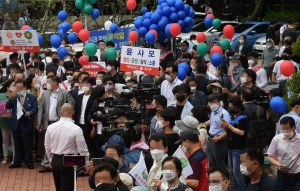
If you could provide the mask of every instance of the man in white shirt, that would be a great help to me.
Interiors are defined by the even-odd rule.
[[[172,91],[174,87],[183,83],[182,81],[177,78],[178,70],[178,66],[174,65],[174,63],[173,62],[169,62],[166,67],[165,74],[165,79],[162,83],[161,88],[161,95],[165,96],[168,102],[168,106],[171,103],[176,102],[175,96],[173,95]]]
[[[264,68],[260,65],[258,65],[258,58],[259,56],[257,52],[249,52],[247,60],[248,58],[249,69],[251,69],[256,72],[256,83],[257,87],[261,88],[265,88],[263,87],[267,86],[267,74]]]
[[[281,65],[283,61],[290,61],[292,62],[294,66],[297,70],[297,72],[299,71],[299,67],[297,63],[292,60],[291,59],[291,57],[292,53],[291,48],[286,48],[283,52],[283,56],[282,54],[283,60],[277,61],[274,67],[272,75],[272,81],[275,81],[279,83],[280,82],[287,79],[289,77],[284,76],[281,72],[280,69],[280,65]]]
[[[81,83],[83,78],[90,76],[88,72],[80,72],[78,76],[79,86],[80,87],[72,90],[71,89],[71,94],[75,101],[76,100],[77,100],[78,95],[82,94],[84,93],[82,89],[82,85]]]
[[[284,31],[286,30],[284,29],[287,29],[290,22],[291,21],[286,21],[284,25],[281,26],[279,32],[280,30],[280,41],[284,40],[283,39],[282,36]]]
[[[104,61],[106,60],[102,60],[105,58],[101,58],[101,56],[102,52],[104,56],[106,50],[104,49],[106,48],[105,45],[105,41],[103,40],[99,40],[98,43],[100,52],[98,53],[100,54],[97,53],[98,60],[100,61]]]
[[[46,65],[52,62],[52,54],[53,54],[51,49],[46,49],[45,52],[45,59],[42,60],[42,63],[43,61]]]
[[[44,133],[47,129],[49,125],[58,121],[60,117],[60,108],[64,105],[62,104],[68,103],[74,105],[75,105],[75,101],[74,100],[70,94],[70,92],[59,88],[59,78],[56,76],[50,76],[47,80],[47,90],[43,92],[39,106],[37,122],[37,129],[40,133],[39,134],[39,139],[42,143],[38,145],[38,155],[40,156],[44,156],[43,160],[41,165],[45,167],[41,170],[38,172],[42,173],[52,171],[49,167],[49,162],[46,156],[43,143],[44,137]]]
[[[74,124],[74,122],[72,119],[74,112],[73,105],[66,103],[61,108],[61,117],[59,121],[49,126],[46,132],[45,139],[45,146],[46,152],[50,162],[50,166],[53,170],[53,174],[56,190],[74,190],[74,171],[73,167],[68,167],[64,166],[64,155],[77,155],[79,152],[81,156],[85,156],[85,161],[86,165],[88,164],[89,154],[84,138],[83,133],[80,127]]]
[[[47,80],[47,78],[45,70],[45,65],[44,63],[39,61],[40,62],[35,62],[33,63],[35,68],[36,68],[36,72],[35,77],[41,82]]]
[[[64,80],[61,84],[60,82],[60,88],[66,90],[70,91],[71,89],[71,84],[73,83],[73,79],[74,69],[72,68],[70,68],[66,70],[65,75],[67,79],[68,80]]]

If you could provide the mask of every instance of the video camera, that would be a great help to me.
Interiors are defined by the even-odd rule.
[[[125,132],[128,132],[128,134],[131,134],[134,129],[135,120],[129,120],[126,122],[121,122],[119,123],[114,121],[110,121],[107,123],[111,126],[109,127],[103,127],[102,131],[102,135],[105,137],[110,137],[114,135],[120,135],[122,137],[121,135]],[[125,124],[125,126],[117,127],[118,124]]]
[[[148,99],[152,100],[154,95],[160,95],[160,87],[154,86],[151,84],[141,84],[137,87],[131,87],[125,86],[121,88],[124,89],[128,89],[131,91],[127,92],[122,92],[121,94],[121,98],[131,99],[134,97],[136,97],[137,100],[140,101]]]
[[[253,102],[256,106],[257,105],[264,107],[264,108],[268,108],[269,106],[269,98],[270,97],[266,96],[260,95],[262,96],[255,96]]]

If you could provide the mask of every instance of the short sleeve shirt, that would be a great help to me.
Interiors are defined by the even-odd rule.
[[[273,48],[270,50],[267,49],[269,48],[265,48],[263,51],[262,55],[262,59],[263,57],[264,59],[263,67],[268,67],[269,63],[274,62],[275,60],[275,55],[279,53],[279,50],[277,48]]]

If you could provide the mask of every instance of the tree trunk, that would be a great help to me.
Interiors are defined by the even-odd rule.
[[[237,13],[236,8],[236,1],[235,0],[231,0],[231,12],[232,10],[231,20],[236,20],[236,15],[237,17],[236,11]]]
[[[258,0],[258,1],[255,8],[253,12],[248,20],[249,21],[255,21],[257,18],[262,4],[263,0]]]
[[[217,0],[216,7],[216,11],[213,10],[214,14],[216,17],[217,18],[222,18],[222,2],[223,4],[222,0]]]
[[[281,0],[281,13],[283,11],[284,7],[284,0]]]

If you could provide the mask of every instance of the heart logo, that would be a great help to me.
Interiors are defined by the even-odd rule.
[[[22,36],[22,33],[18,32],[16,32],[15,35],[19,38],[23,37]]]

